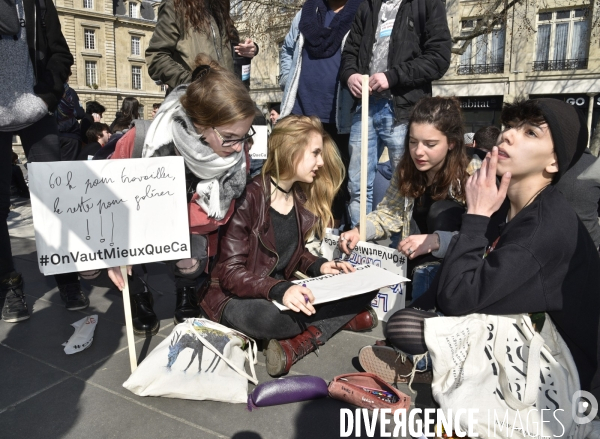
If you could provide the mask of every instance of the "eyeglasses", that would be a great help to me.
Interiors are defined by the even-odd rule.
[[[245,136],[243,138],[237,139],[224,139],[222,135],[219,133],[215,127],[212,127],[214,131],[221,140],[222,142],[222,147],[232,147],[238,144],[239,143],[245,142],[249,140],[256,134],[254,129],[251,126],[249,133]]]

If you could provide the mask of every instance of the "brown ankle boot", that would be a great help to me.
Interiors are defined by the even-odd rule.
[[[292,365],[302,358],[313,351],[318,350],[318,346],[324,343],[317,339],[322,335],[320,330],[314,326],[309,326],[307,330],[293,338],[284,340],[271,339],[265,352],[267,371],[271,377],[276,377],[288,373]]]
[[[369,330],[377,327],[378,323],[378,319],[377,315],[375,311],[372,307],[368,306],[367,308],[358,314],[340,329],[349,331],[358,332]]]

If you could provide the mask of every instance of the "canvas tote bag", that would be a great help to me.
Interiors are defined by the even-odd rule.
[[[478,409],[474,416],[477,421],[474,430],[480,437],[511,438],[543,437],[584,438],[591,425],[578,425],[573,420],[571,411],[573,394],[580,389],[578,373],[570,351],[547,314],[541,334],[535,331],[528,315],[500,316],[473,314],[461,317],[438,317],[425,320],[425,340],[432,360],[433,370],[432,394],[443,410]],[[461,430],[467,431],[467,415],[460,417]]]
[[[246,403],[248,395],[248,381],[258,384],[255,369],[257,351],[256,342],[242,333],[206,319],[188,319],[175,327],[169,337],[162,341],[140,365],[122,386],[139,396],[154,396],[198,400],[211,400],[234,403]],[[244,366],[247,360],[252,374],[247,374]]]

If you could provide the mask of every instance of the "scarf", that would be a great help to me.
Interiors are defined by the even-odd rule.
[[[359,6],[363,0],[349,0],[339,14],[338,12],[328,27],[324,27],[324,23],[327,10],[327,6],[324,0],[307,0],[303,7],[299,25],[299,29],[305,39],[304,46],[311,58],[316,59],[324,59],[333,56],[340,47],[345,35],[349,31]]]
[[[220,220],[224,218],[233,200],[240,196],[246,186],[246,164],[244,149],[227,157],[219,157],[207,143],[201,140],[201,135],[197,133],[193,124],[180,103],[180,99],[185,93],[188,86],[184,84],[179,86],[172,91],[161,106],[153,122],[148,129],[142,152],[142,157],[172,156],[178,153],[183,157],[186,167],[201,180],[196,187],[197,198],[196,202],[207,213],[208,217]]]

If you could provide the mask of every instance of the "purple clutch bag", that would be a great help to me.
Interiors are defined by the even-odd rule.
[[[260,384],[254,390],[248,397],[247,409],[251,412],[254,408],[284,404],[327,397],[328,395],[328,387],[326,382],[320,377],[310,376],[305,375],[281,378]]]

